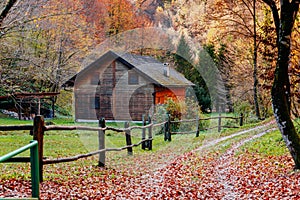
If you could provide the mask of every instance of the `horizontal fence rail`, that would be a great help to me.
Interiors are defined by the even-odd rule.
[[[64,158],[53,159],[53,160],[48,159],[43,161],[43,164],[52,164],[66,162],[70,162],[78,160],[82,158],[86,158],[91,156],[96,155],[103,152],[116,151],[120,151],[128,149],[126,148],[135,147],[141,145],[143,142],[148,141],[150,140],[148,139],[144,139],[146,140],[141,140],[140,142],[131,145],[118,148],[108,148],[95,151],[84,154],[80,154],[75,156]]]
[[[0,126],[0,131],[9,131],[24,130],[33,130],[33,125],[14,125],[12,126]]]
[[[238,128],[243,125],[244,118],[242,112],[241,115],[239,117],[221,116],[221,114],[219,114],[219,116],[204,118],[189,119],[179,120],[173,120],[169,119],[172,117],[169,115],[167,115],[167,120],[165,128],[166,129],[164,133],[165,133],[165,141],[171,141],[171,135],[178,134],[192,134],[196,133],[196,137],[200,137],[199,136],[200,131],[215,129],[217,128],[218,130],[218,132],[220,132],[222,128]],[[172,127],[173,126],[180,123],[196,123],[196,130],[182,131],[171,131]],[[200,127],[200,123],[201,121],[205,121],[207,120],[218,120],[218,125],[216,126],[206,128],[202,128]],[[234,120],[238,123],[239,121],[239,126],[233,125],[232,126],[226,125],[222,125],[222,119],[225,119]]]
[[[130,131],[134,129],[139,129],[148,128],[152,126],[158,126],[159,124],[149,124],[145,126],[132,126],[127,128],[123,128],[105,127],[104,128],[98,127],[80,126],[54,126],[56,125],[45,126],[44,132],[45,131],[62,130],[79,130],[96,131],[108,131],[108,130],[117,132],[121,132]],[[161,124],[163,124],[162,122]]]
[[[38,141],[34,140],[33,140],[29,142],[31,143],[5,155],[0,157],[0,163],[3,162],[10,162],[10,159],[15,156],[29,149],[30,149],[30,155],[31,171],[31,175],[32,193],[32,197],[35,198],[39,198],[39,183],[40,185],[39,176],[40,178],[39,171],[38,152]]]

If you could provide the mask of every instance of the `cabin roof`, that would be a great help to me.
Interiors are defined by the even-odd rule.
[[[129,69],[133,69],[142,76],[148,79],[153,83],[163,86],[168,87],[172,86],[173,87],[184,87],[193,86],[194,84],[188,80],[180,73],[170,66],[169,69],[169,76],[166,76],[164,72],[166,66],[161,62],[149,56],[143,56],[134,54],[118,52],[109,51],[94,62],[85,68],[75,75],[65,83],[64,83],[63,87],[73,87],[77,77],[84,74],[90,70],[92,70],[96,67],[107,67],[102,63],[109,63],[116,60],[124,64]]]

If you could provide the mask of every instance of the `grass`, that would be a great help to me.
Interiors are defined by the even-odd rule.
[[[287,148],[279,130],[277,130],[266,134],[263,136],[248,143],[247,143],[240,148],[240,150],[239,154],[240,154],[246,151],[250,153],[256,153],[261,155],[262,156],[278,156],[290,154]],[[296,119],[294,122],[295,127],[299,135],[300,127],[300,119]]]
[[[0,118],[0,125],[25,125],[32,124],[32,121],[30,120],[19,120],[12,118]]]
[[[252,131],[250,131],[241,135],[233,137],[219,143],[219,145],[216,145],[208,150],[211,152],[218,152],[219,155],[221,155],[227,151],[232,145],[233,144],[248,138],[258,133],[259,133],[266,129],[259,129]],[[221,133],[220,132],[220,137],[223,137],[231,135],[237,132],[238,130],[239,132],[241,131],[253,128],[259,126],[272,120],[273,119],[269,119],[265,121],[261,121],[257,123],[252,124],[248,124],[238,129],[223,129]],[[243,150],[238,151],[239,154],[242,154],[243,152],[248,151],[246,146]],[[251,142],[246,143],[246,144],[250,144],[249,146],[251,146]],[[260,140],[260,138],[258,138],[258,143]],[[276,125],[274,124],[273,126],[275,127]]]
[[[259,154],[262,156],[279,156],[288,154],[288,150],[282,138],[281,133],[277,130],[269,133],[259,138],[254,140],[251,142],[247,143],[240,148],[240,153],[246,152]]]

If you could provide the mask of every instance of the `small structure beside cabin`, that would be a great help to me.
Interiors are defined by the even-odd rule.
[[[148,114],[158,104],[163,104],[168,98],[179,99],[185,99],[186,89],[194,85],[181,74],[167,64],[162,63],[152,57],[137,55],[126,53],[125,54],[109,51],[74,76],[63,85],[65,87],[74,87],[75,103],[75,118],[77,121],[84,120],[96,120],[102,117],[108,120],[121,120],[140,121],[143,114]]]
[[[32,93],[15,93],[8,95],[4,96],[0,96],[0,109],[12,111],[18,113],[18,117],[20,120],[23,119],[33,119],[35,115],[44,115],[44,117],[50,118],[54,118],[55,114],[55,97],[61,93],[57,92],[34,92]],[[51,108],[46,108],[41,105],[45,105],[44,104],[49,106]]]

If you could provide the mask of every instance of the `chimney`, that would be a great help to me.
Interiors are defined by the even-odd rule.
[[[167,77],[171,76],[170,75],[170,67],[169,63],[165,63],[163,64],[164,66],[164,75]]]

